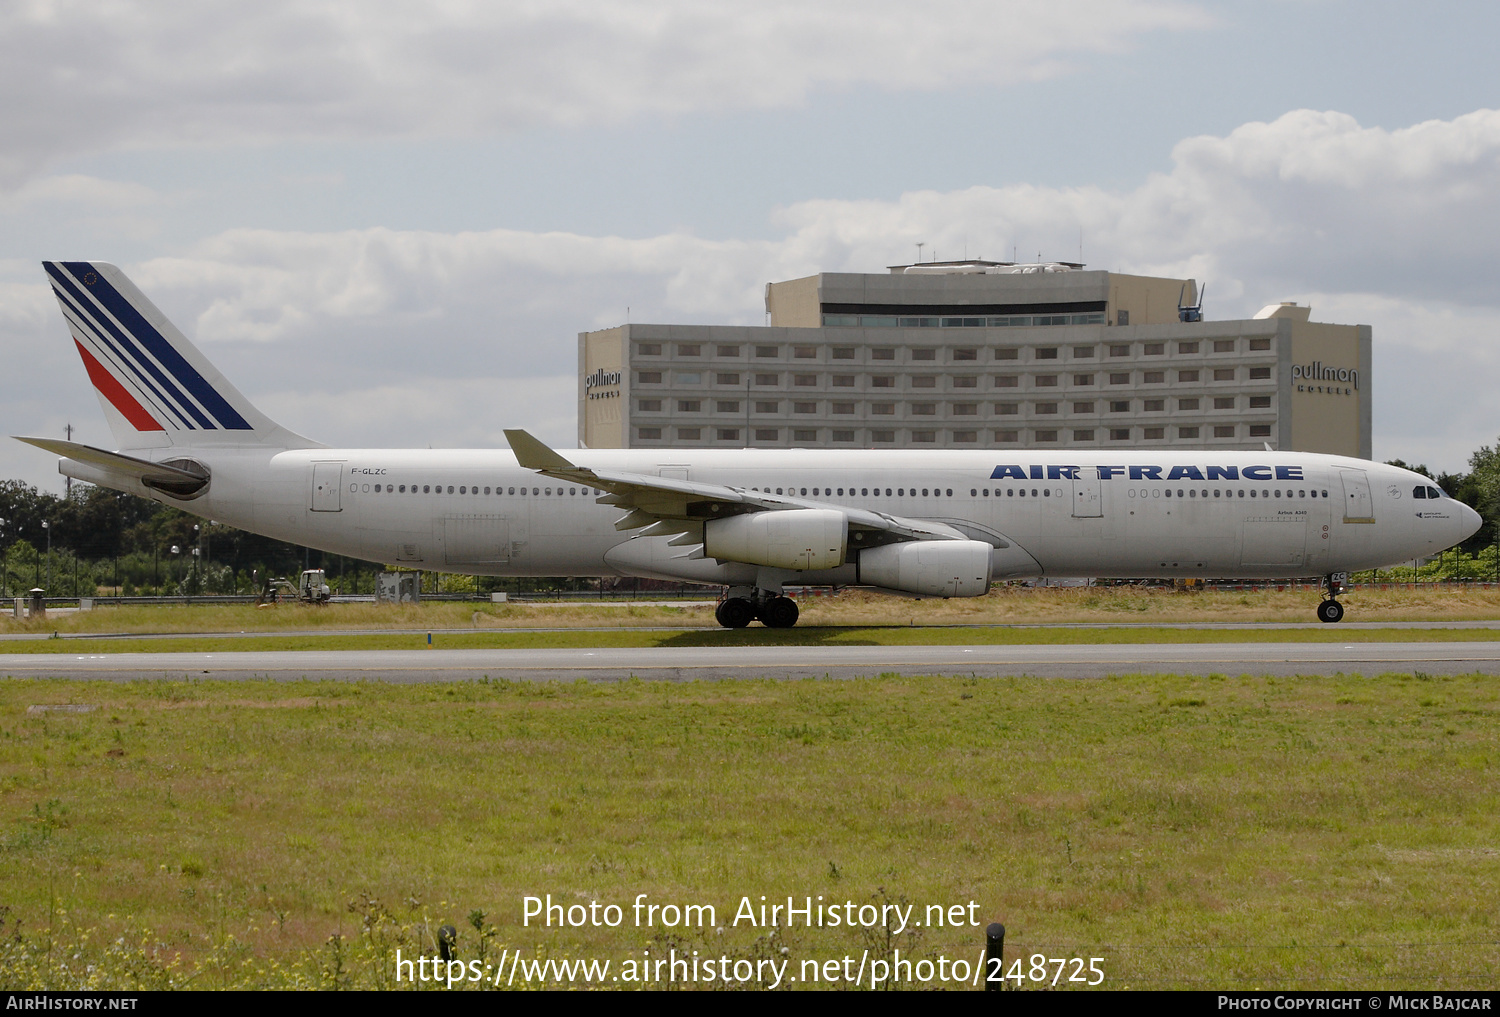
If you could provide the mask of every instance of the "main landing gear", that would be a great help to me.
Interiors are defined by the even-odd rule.
[[[1334,573],[1325,577],[1325,598],[1319,603],[1316,614],[1319,620],[1325,623],[1337,623],[1344,617],[1344,608],[1336,598],[1344,590],[1347,579],[1347,573]]]
[[[716,619],[721,626],[728,628],[743,628],[757,618],[768,628],[789,628],[795,625],[799,615],[799,610],[795,602],[789,598],[763,590],[731,590],[730,595],[720,602],[716,610]]]

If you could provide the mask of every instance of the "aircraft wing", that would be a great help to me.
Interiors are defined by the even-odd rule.
[[[641,535],[656,536],[677,535],[670,543],[681,546],[702,543],[704,522],[740,513],[812,508],[837,510],[846,516],[851,531],[865,531],[861,546],[912,540],[964,540],[970,538],[953,526],[930,520],[912,519],[839,504],[624,471],[600,470],[578,466],[522,429],[504,431],[520,465],[552,478],[605,490],[599,503],[619,506],[628,512],[614,524],[617,530],[643,529]]]

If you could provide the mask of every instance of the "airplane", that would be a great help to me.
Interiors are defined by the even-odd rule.
[[[1346,573],[1434,555],[1478,531],[1480,516],[1420,475],[1397,467],[1337,455],[1178,448],[948,451],[671,448],[557,451],[523,430],[505,431],[512,451],[332,448],[287,430],[258,411],[116,266],[103,262],[44,262],[44,267],[118,447],[113,451],[39,436],[18,439],[56,454],[64,476],[144,497],[273,538],[399,567],[493,576],[630,576],[722,586],[716,620],[726,628],[794,626],[799,613],[785,586],[866,587],[916,597],[983,597],[997,580],[1043,577],[1206,579],[1322,577],[1321,621],[1338,622]]]

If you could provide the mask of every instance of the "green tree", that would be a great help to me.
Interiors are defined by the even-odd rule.
[[[1493,524],[1500,516],[1500,449],[1485,444],[1471,455],[1467,482],[1476,500],[1475,506],[1488,523]]]

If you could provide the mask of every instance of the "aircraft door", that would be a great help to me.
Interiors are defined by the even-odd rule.
[[[310,509],[316,512],[341,512],[342,463],[338,462],[313,463],[313,478]]]
[[[1097,470],[1085,467],[1078,470],[1073,482],[1073,496],[1072,515],[1076,518],[1093,518],[1102,517],[1102,505],[1100,481]]]
[[[1337,468],[1337,473],[1341,483],[1344,505],[1343,522],[1348,523],[1375,523],[1372,498],[1366,471],[1354,469]]]

